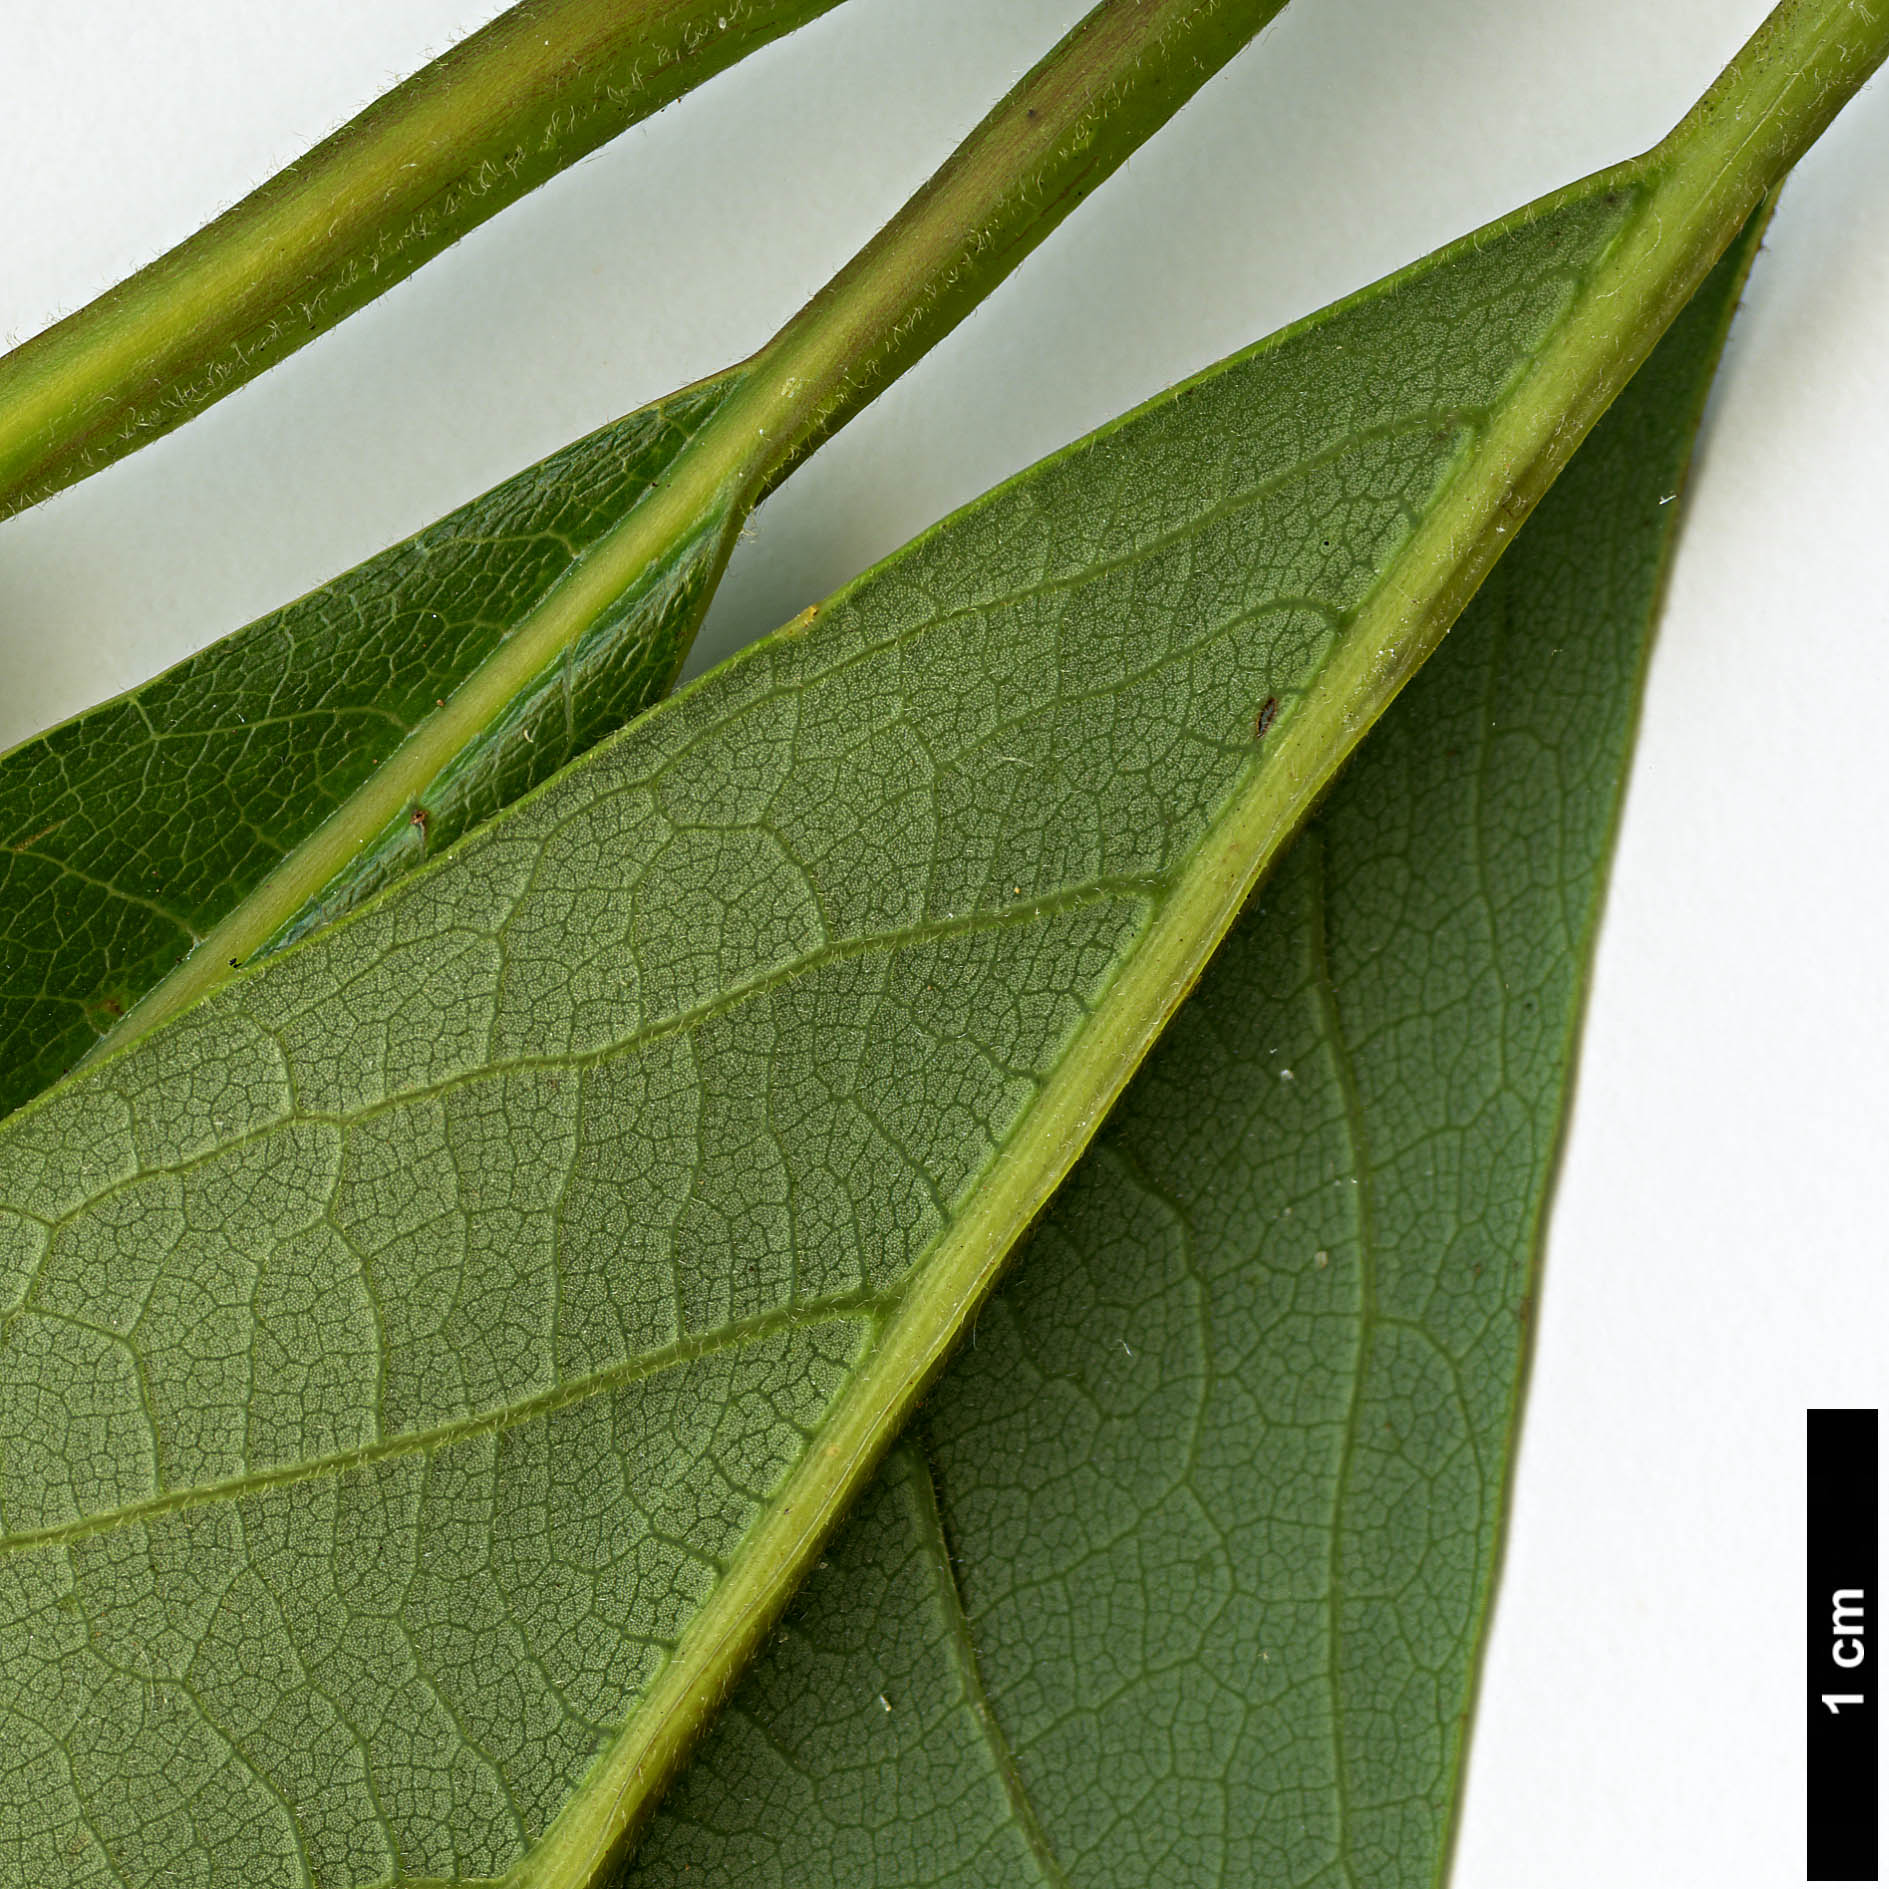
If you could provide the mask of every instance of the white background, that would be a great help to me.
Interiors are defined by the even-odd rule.
[[[1889,81],[1854,103],[1788,188],[1714,396],[1655,667],[1604,936],[1553,1240],[1511,1540],[1476,1734],[1455,1889],[1801,1881],[1801,1436],[1806,1404],[1881,1404],[1889,1365],[1885,827],[1889,803]],[[886,217],[1009,83],[1083,11],[1078,0],[856,0],[584,163],[204,420],[0,530],[0,740],[11,740],[135,681],[418,526],[589,427],[752,350]],[[1185,373],[1541,192],[1654,142],[1763,16],[1758,0],[1301,0],[946,343],[794,479],[739,551],[703,642],[713,656],[778,623],[954,504]],[[0,330],[21,339],[182,237],[497,7],[485,0],[71,0],[57,8],[0,0]]]

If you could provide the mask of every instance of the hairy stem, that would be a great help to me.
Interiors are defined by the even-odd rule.
[[[616,603],[653,562],[706,528],[720,532],[724,557],[747,512],[786,470],[948,332],[1086,196],[1282,8],[1285,0],[1104,0],[995,109],[879,235],[748,363],[739,389],[675,461],[664,481],[585,555],[498,648],[327,821],[304,841],[126,1016],[95,1053],[114,1051],[194,1003],[270,940],[381,831],[424,803],[428,788],[457,754]]]
[[[1755,207],[1889,53],[1889,0],[1785,0],[1671,137],[1645,157],[1588,180],[1537,207],[1619,191],[1639,197],[1633,219],[1465,466],[1445,503],[1408,543],[1268,755],[1173,882],[1141,945],[1098,1002],[1082,1037],[1042,1088],[1024,1133],[999,1153],[978,1190],[901,1293],[870,1353],[828,1416],[819,1439],[784,1484],[614,1742],[538,1848],[508,1878],[509,1889],[573,1889],[592,1883],[638,1828],[991,1290],[1009,1253],[1053,1192],[1202,970],[1267,865],[1279,855],[1346,757],[1436,644],[1542,494]]]
[[[173,429],[371,301],[494,213],[764,44],[832,8],[838,0],[525,0],[412,77],[195,235],[91,303],[0,360],[0,518],[33,503]]]

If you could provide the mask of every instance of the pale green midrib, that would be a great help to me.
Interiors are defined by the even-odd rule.
[[[218,924],[203,932],[186,916],[118,882],[101,880],[86,874],[68,860],[34,853],[48,866],[125,904],[136,905],[177,926],[182,935],[183,949],[175,967],[121,1017],[77,1060],[84,1067],[121,1048],[150,1024],[143,1019],[162,1020],[166,1005],[177,1009],[226,977],[232,952],[228,942],[229,931],[250,898],[268,894],[284,868],[304,846],[328,832],[362,804],[361,795],[373,788],[377,775],[370,775],[368,780],[333,804],[318,830],[301,841],[286,845],[252,824],[251,828],[280,860],[264,882]],[[143,723],[146,739],[155,745],[168,741],[199,741],[234,732],[239,726],[245,732],[264,727],[293,726],[306,721],[327,720],[336,725],[378,718],[391,725],[404,741],[438,717],[430,711],[417,725],[407,722],[372,704],[357,704],[341,709],[321,707],[263,716],[233,724],[212,724],[194,729],[160,730],[154,726],[142,697],[145,691],[167,678],[161,676],[58,726],[64,730],[114,708],[130,708]],[[638,457],[647,457],[664,428],[679,425],[674,413],[694,396],[716,392],[719,400],[707,408],[711,415],[733,389],[742,370],[738,367],[676,391],[628,419],[646,421],[646,442]],[[414,542],[424,563],[447,547],[459,551],[469,546],[514,545],[548,539],[569,551],[569,540],[555,530],[454,537],[448,536],[444,545],[439,541],[443,526],[428,527]],[[567,669],[573,642],[554,654],[537,676],[522,684],[506,706],[514,706],[520,699],[529,700],[548,678]],[[238,640],[259,628],[283,628],[282,618],[306,606],[310,600],[306,597],[237,634]],[[645,476],[634,479],[636,492],[631,511],[661,480]],[[68,1000],[72,1010],[96,1023],[98,1007],[76,998]],[[467,748],[460,748],[432,778],[432,785],[467,757]],[[165,674],[172,678],[189,669],[198,658],[187,658]],[[49,993],[23,990],[17,994],[35,1002],[45,1001]],[[45,742],[57,729],[36,736],[13,752]],[[502,710],[486,723],[486,732],[504,726]],[[541,603],[555,583],[536,586]],[[234,955],[241,957],[247,950],[247,940],[238,940]],[[481,618],[470,619],[469,627],[495,627]],[[676,555],[685,560],[690,547],[684,544]],[[488,662],[503,654],[506,647],[502,642]],[[650,568],[654,574],[665,567],[660,559]],[[299,633],[300,625],[289,629],[291,640]],[[25,854],[27,848],[17,846],[13,850]],[[475,498],[473,508],[486,502]],[[576,443],[581,449],[589,440]],[[358,601],[349,606],[358,611]]]
[[[307,856],[290,858],[254,897],[255,906],[239,907],[172,976],[153,990],[100,1046],[107,1049],[128,1042],[224,979],[231,959],[240,960],[258,948],[344,865],[363,839],[394,822],[444,764],[476,730],[459,725],[469,718],[478,723],[484,690],[474,689],[475,675],[422,730],[438,730],[437,741],[414,740],[397,752],[368,783],[367,798],[336,815],[306,844]],[[778,354],[784,381],[775,398],[791,409],[798,395],[804,405],[807,391],[791,368],[805,354],[810,364],[826,350],[825,379],[844,374],[844,363],[831,359],[834,332],[847,333],[845,317],[828,308],[797,337],[799,348],[788,345],[797,324],[791,324],[754,365],[758,368]],[[536,659],[542,652],[528,647],[522,659],[514,654],[525,633],[524,626],[500,654],[515,657],[506,670],[519,669],[518,686],[549,665]],[[739,409],[743,433],[750,418],[747,401],[739,397],[765,376],[757,374],[744,382],[704,432],[714,432],[717,422],[731,423],[730,407]],[[638,522],[670,507],[650,507],[647,500],[630,514],[617,536],[639,540]],[[1764,114],[1752,120],[1730,155],[1754,141],[1779,107],[1774,97]],[[554,618],[568,599],[560,585],[540,608]],[[749,448],[750,485],[764,477],[764,456]],[[887,295],[883,283],[874,288],[870,271],[863,276],[867,301]],[[332,830],[353,810],[347,835],[338,842]],[[633,577],[602,586],[612,600]],[[581,568],[569,580],[572,596],[583,592]],[[897,279],[897,266],[907,259],[894,255],[894,266],[879,273]],[[698,523],[709,514],[698,507],[692,513]],[[926,232],[920,228],[916,247],[922,252]],[[596,569],[608,562],[599,545]],[[687,463],[700,437],[677,463]],[[660,544],[664,531],[660,520],[654,530]],[[499,687],[505,700],[517,690]],[[713,490],[718,482],[710,475],[704,483]],[[755,436],[765,438],[767,426],[757,427]],[[769,410],[765,396],[761,398],[761,411]],[[733,474],[724,484],[740,483]],[[692,514],[685,505],[683,523]],[[274,913],[275,903],[287,908]]]
[[[527,1072],[577,1072],[625,1057],[686,1033],[784,985],[832,964],[898,949],[995,932],[1108,902],[1153,903],[1168,888],[1167,875],[1100,877],[998,910],[983,910],[835,941],[716,993],[713,997],[608,1042],[584,1050],[490,1059],[432,1083],[412,1085],[353,1109],[317,1110],[295,1106],[281,1116],[212,1143],[195,1154],[171,1163],[141,1165],[136,1173],[94,1191],[65,1214],[48,1219],[14,1207],[19,1217],[54,1232],[79,1216],[157,1177],[182,1177],[296,1126],[352,1127],[449,1094],[471,1083]],[[283,1050],[274,1033],[257,1023],[257,1027]],[[0,1319],[1,1334],[17,1312]]]
[[[641,463],[655,454],[664,429],[684,430],[696,416],[678,417],[674,410],[737,376],[744,363],[675,390],[565,447],[373,557],[232,632],[215,650],[253,655],[273,636],[288,643],[286,654],[269,658],[278,666],[299,656],[302,641],[321,632],[293,619],[315,601],[353,582],[381,559],[404,549],[416,556],[416,572],[443,556],[463,550],[510,550],[541,539],[554,543],[572,559],[579,547],[560,530],[457,534],[453,524],[529,473],[538,472],[638,419],[646,423],[644,438],[625,457]],[[230,723],[211,720],[191,727],[161,727],[152,721],[146,698],[159,686],[186,681],[208,653],[199,650],[158,673],[32,734],[0,754],[7,761],[116,710],[135,713],[143,725],[139,740],[155,745],[171,740],[208,740],[263,726],[292,725],[301,719],[379,717],[404,738],[411,724],[372,702],[309,709]],[[629,473],[633,507],[659,480],[641,473]],[[505,630],[504,622],[479,615],[466,620],[472,630]],[[361,601],[350,592],[344,595],[349,611],[358,612]],[[556,580],[544,579],[536,587],[540,599]]]
[[[741,521],[774,477],[827,432],[862,384],[897,371],[900,341],[920,332],[923,315],[968,272],[1012,206],[1042,188],[1048,166],[1068,144],[1076,154],[1101,145],[1108,99],[1127,100],[1135,67],[1171,31],[1182,40],[1207,32],[1216,15],[1193,0],[1105,0],[1008,94],[888,225],[756,355],[733,370],[730,394],[682,449],[664,477],[522,618],[509,637],[318,829],[301,843],[93,1048],[86,1061],[111,1054],[193,1004],[269,943],[380,834],[424,802],[427,789],[465,747],[650,571],[715,540],[698,609],[712,591]],[[1012,242],[993,251],[999,281],[1019,257]],[[1069,208],[1052,194],[1041,199],[1054,224]]]
[[[1197,515],[1191,523],[1156,534],[1133,552],[1087,564],[1070,575],[994,594],[985,601],[931,613],[922,620],[876,638],[862,639],[795,688],[823,685],[922,635],[1020,603],[1086,586],[1091,580],[1141,562],[1187,540],[1229,512],[1255,504],[1303,474],[1316,471],[1379,437],[1393,437],[1393,428],[1354,433],[1231,500],[1218,502]],[[1301,609],[1321,616],[1336,629],[1346,627],[1356,615],[1355,610],[1308,592],[1272,592],[1238,621]],[[814,616],[831,610],[837,599],[831,598],[729,659],[724,669],[741,665],[802,630]],[[1106,686],[1069,700],[1093,700],[1157,673],[1169,658],[1153,654],[1144,668],[1124,671]],[[1489,408],[1456,406],[1435,410],[1434,423],[1472,428],[1476,419],[1488,417]],[[723,732],[712,724],[672,751],[671,761],[715,745]],[[1029,719],[1026,711],[994,724],[991,740]],[[874,574],[869,570],[847,587],[848,592]],[[1041,468],[1033,468],[1018,476],[1022,481]],[[1422,432],[1422,422],[1406,431]],[[710,679],[704,675],[691,688]]]
[[[1331,1705],[1334,1793],[1337,1811],[1336,1860],[1347,1884],[1356,1889],[1357,1877],[1352,1855],[1350,1790],[1343,1701],[1340,1684],[1343,1626],[1340,1616],[1345,1587],[1342,1545],[1343,1519],[1362,1418],[1367,1375],[1379,1319],[1373,1200],[1374,1183],[1363,1103],[1341,1017],[1329,957],[1326,849],[1322,834],[1309,833],[1301,837],[1312,861],[1309,928],[1314,1005],[1339,1091],[1354,1180],[1354,1209],[1359,1271],[1356,1331],[1349,1395],[1334,1478],[1327,1547],[1326,1636],[1327,1687]]]
[[[1378,655],[1364,649],[1368,635],[1350,637],[1303,708],[1287,720],[1262,772],[1281,792],[1237,793],[1108,991],[1019,1133],[991,1163],[992,1180],[930,1257],[802,1467],[795,1471],[654,1683],[632,1725],[584,1785],[519,1880],[571,1880],[598,1861],[672,1767],[700,1716],[720,1694],[792,1578],[803,1572],[841,1505],[867,1475],[883,1443],[982,1296],[1010,1243],[1075,1156],[1157,1026],[1180,999],[1259,868],[1323,783],[1334,757],[1396,691],[1426,634],[1434,641],[1453,596],[1491,561],[1496,517],[1519,518],[1545,481],[1558,444],[1569,452],[1604,395],[1591,395],[1573,423],[1547,444],[1520,421],[1482,440],[1450,489],[1466,516],[1453,539],[1439,528],[1418,532],[1359,621],[1361,632],[1380,625],[1391,648]],[[1539,389],[1581,367],[1623,378],[1635,343],[1610,333],[1606,349],[1590,334],[1588,357],[1553,347],[1528,378]],[[1502,447],[1533,447],[1519,492],[1506,474]],[[1625,233],[1598,278],[1631,287],[1619,259],[1645,217]],[[1428,585],[1407,583],[1422,549],[1437,563]],[[1641,298],[1641,321],[1656,326],[1651,301]]]
[[[945,1627],[953,1663],[969,1707],[990,1756],[1013,1819],[1043,1877],[1047,1889],[1073,1889],[1031,1802],[1016,1756],[988,1695],[964,1599],[954,1571],[949,1539],[937,1491],[938,1478],[922,1437],[911,1444],[911,1478],[920,1515],[921,1549],[931,1567],[937,1606]]]
[[[492,652],[313,833],[298,844],[92,1052],[93,1059],[120,1051],[221,984],[345,869],[364,845],[422,801],[433,781],[525,692],[555,670],[569,647],[616,605],[642,572],[682,558],[711,537],[718,538],[713,560],[725,558],[739,479],[710,452],[693,458],[686,447],[671,467],[673,476],[639,499],[616,535],[629,538],[638,567],[626,579],[598,554],[612,541],[604,539],[563,577]],[[715,438],[713,419],[694,441],[706,448]]]
[[[785,1334],[854,1320],[874,1331],[896,1293],[864,1287],[779,1308],[708,1331],[690,1334],[662,1346],[511,1402],[344,1450],[170,1490],[48,1527],[0,1534],[0,1559],[48,1546],[63,1545],[183,1511],[373,1467],[438,1450],[556,1415],[570,1406],[613,1393],[683,1365],[727,1353]],[[122,1334],[64,1314],[40,1314],[121,1342]]]
[[[1400,552],[1260,766],[1248,770],[1055,1070],[991,1163],[967,1210],[918,1265],[878,1344],[837,1400],[820,1443],[797,1466],[611,1747],[567,1803],[543,1841],[506,1879],[516,1889],[588,1884],[650,1806],[782,1604],[990,1288],[1004,1257],[1062,1179],[1237,915],[1259,874],[1295,830],[1341,762],[1435,645],[1522,521],[1778,174],[1889,50],[1889,7],[1860,55],[1827,45],[1850,6],[1806,0],[1775,15],[1705,103],[1654,154],[1585,181],[1534,209],[1532,216],[1616,189],[1644,192],[1498,414]],[[1731,161],[1753,145],[1753,130],[1722,152],[1711,125],[1743,90],[1774,120],[1816,55],[1837,63],[1763,162],[1739,174]],[[1766,92],[1765,73],[1783,42],[1789,78]],[[1664,247],[1673,263],[1655,273],[1648,258]]]

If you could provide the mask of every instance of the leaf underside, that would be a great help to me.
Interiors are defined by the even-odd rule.
[[[731,373],[628,415],[532,467],[337,579],[194,655],[161,676],[0,755],[0,1111],[18,1106],[80,1060],[202,937],[340,806],[499,644],[601,535],[632,509],[740,381]],[[288,930],[291,938],[346,910],[549,775],[668,689],[707,598],[720,552],[717,520],[658,567],[469,746],[429,796],[424,825],[407,818],[382,831]]]
[[[574,1806],[619,1790],[603,1757],[637,1729],[637,1702],[704,1606],[780,1584],[746,1543],[907,1304],[920,1301],[997,1173],[1052,1171],[1034,1110],[1063,1070],[1111,1052],[1094,1023],[1238,796],[1271,791],[1255,712],[1275,700],[1282,730],[1405,544],[1633,210],[1632,193],[1602,183],[1502,225],[1211,372],[973,505],[824,607],[657,709],[394,890],[41,1098],[0,1127],[0,1701],[7,1745],[0,1869],[33,1880],[355,1885],[500,1876]],[[1343,1189],[1324,1198],[1341,1255]]]
[[[1589,957],[1665,556],[1696,423],[1757,230],[1728,255],[1575,458],[1432,661],[1393,707],[1249,909],[1016,1260],[1013,1273],[663,1807],[627,1879],[646,1889],[834,1882],[867,1886],[1419,1884],[1441,1876],[1492,1580],[1546,1209]]]

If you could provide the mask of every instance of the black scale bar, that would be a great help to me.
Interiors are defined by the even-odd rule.
[[[1877,1879],[1878,1618],[1877,1571],[1877,1411],[1843,1409],[1807,1411],[1807,1881],[1814,1883],[1874,1883]]]

